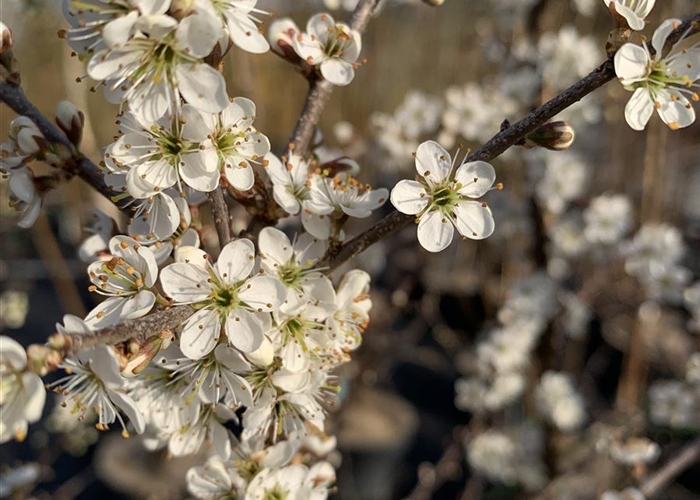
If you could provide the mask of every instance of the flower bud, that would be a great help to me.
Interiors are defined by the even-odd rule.
[[[0,22],[0,53],[3,53],[7,50],[12,49],[14,41],[12,32],[4,23]]]
[[[575,135],[574,129],[567,123],[562,121],[555,121],[543,125],[539,127],[534,131],[527,135],[522,145],[529,149],[536,147],[540,147],[551,150],[559,151],[568,149],[574,141]]]
[[[172,0],[169,11],[169,14],[176,19],[181,20],[190,15],[194,12],[195,8],[195,0]]]
[[[56,116],[56,122],[61,129],[65,132],[72,144],[79,147],[82,137],[82,133],[85,120],[84,114],[68,101],[64,100],[57,105]]]
[[[250,353],[246,354],[247,359],[254,364],[263,367],[269,366],[273,362],[274,356],[274,348],[271,342],[267,337],[263,337],[262,343],[258,349]]]
[[[424,2],[425,3],[432,6],[440,6],[444,4],[445,2],[445,0],[423,0]]]
[[[11,122],[9,134],[10,139],[14,142],[21,151],[23,155],[29,155],[38,153],[46,142],[42,134],[34,122],[29,118],[25,116],[20,116]]]
[[[294,21],[288,18],[283,18],[275,21],[270,25],[268,33],[268,40],[273,51],[282,57],[294,63],[300,63],[301,59],[296,53],[293,48],[293,44],[292,37],[301,32]]]
[[[59,351],[45,345],[33,344],[27,348],[27,364],[31,371],[42,377],[49,373],[58,369],[58,365],[63,361],[63,357]]]
[[[120,360],[120,369],[121,375],[127,378],[131,378],[136,376],[144,370],[158,353],[169,346],[173,337],[173,333],[169,331],[163,331],[156,335],[148,338],[142,344],[136,341],[128,346],[130,351],[124,356],[119,356]]]

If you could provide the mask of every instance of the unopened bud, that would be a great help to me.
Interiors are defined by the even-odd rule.
[[[60,128],[64,131],[72,144],[79,147],[81,141],[85,118],[84,114],[68,101],[64,100],[57,105],[56,116],[56,122]]]
[[[7,27],[4,23],[0,22],[0,53],[4,53],[7,50],[12,49],[14,42],[12,31]]]
[[[296,64],[300,63],[301,59],[296,53],[293,47],[293,37],[301,32],[294,21],[288,18],[282,18],[271,23],[268,32],[268,40],[273,51],[280,56]]]
[[[273,362],[274,358],[274,348],[271,342],[267,337],[263,337],[262,343],[258,349],[250,353],[246,354],[247,359],[251,362],[258,366],[265,367],[269,366]]]
[[[5,81],[14,85],[19,85],[21,80],[19,70],[19,66],[12,50],[14,41],[12,32],[4,23],[0,22],[0,81]]]
[[[27,348],[27,355],[28,365],[31,371],[42,377],[51,372],[56,370],[63,359],[63,356],[56,350],[45,345],[33,344]]]
[[[567,123],[562,121],[556,121],[542,125],[534,131],[528,134],[521,145],[527,148],[541,147],[550,150],[559,151],[568,149],[574,141],[575,135],[574,129]]]
[[[423,0],[424,2],[425,3],[432,6],[440,6],[444,4],[445,2],[445,0]]]
[[[9,136],[16,144],[21,151],[23,155],[29,155],[38,153],[46,142],[42,134],[34,122],[26,116],[20,116],[11,122]]]
[[[192,14],[195,8],[195,0],[172,0],[170,5],[169,14],[176,19],[181,20],[186,17]]]
[[[121,375],[128,378],[135,377],[145,369],[160,351],[170,345],[173,334],[169,331],[164,331],[156,335],[148,338],[145,342],[141,343],[134,341],[128,344],[128,351],[120,361],[121,371]]]

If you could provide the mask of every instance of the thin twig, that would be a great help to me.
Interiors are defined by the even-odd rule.
[[[499,156],[521,139],[568,107],[615,78],[614,61],[610,58],[581,80],[570,87],[517,122],[504,128],[481,147],[467,156],[466,161],[489,161]],[[315,267],[324,268],[329,273],[383,238],[406,226],[417,218],[413,215],[408,215],[393,211],[368,229],[343,245],[333,256],[325,256]],[[700,11],[687,19],[671,33],[667,40],[666,47],[678,41],[683,34],[692,35],[700,31]]]
[[[305,104],[292,136],[291,143],[295,153],[304,156],[307,152],[314,134],[315,128],[334,88],[332,84],[325,80],[313,77],[310,81],[310,86]],[[366,28],[370,18],[380,0],[361,0],[354,11],[350,25],[352,29],[362,34]]]
[[[129,205],[133,199],[110,188],[105,182],[100,168],[75,147],[61,130],[47,119],[30,101],[20,87],[7,82],[0,82],[0,100],[20,115],[26,116],[34,122],[47,140],[51,143],[60,145],[70,153],[70,158],[62,163],[61,168],[71,175],[77,175],[128,215],[132,214]]]
[[[700,438],[697,438],[688,445],[675,457],[664,465],[661,469],[657,471],[643,483],[640,489],[645,498],[650,499],[664,490],[667,485],[680,474],[695,463],[700,461]]]
[[[142,341],[161,332],[174,329],[196,312],[192,307],[185,305],[175,307],[140,318],[126,321],[112,327],[107,327],[88,334],[76,333],[54,334],[49,340],[49,345],[66,353],[73,352],[103,344],[111,345],[120,343],[133,338]]]
[[[222,248],[232,240],[231,229],[231,221],[228,206],[225,199],[223,189],[219,186],[218,188],[208,194],[214,221],[219,240],[219,244]]]

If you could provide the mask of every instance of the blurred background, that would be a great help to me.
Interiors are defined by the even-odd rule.
[[[692,354],[700,349],[700,290],[696,284],[700,275],[700,124],[670,132],[655,115],[644,133],[631,131],[622,112],[630,94],[614,80],[560,118],[573,125],[577,138],[568,152],[548,152],[515,147],[493,163],[505,189],[487,194],[496,222],[496,233],[486,241],[456,241],[440,255],[429,254],[417,245],[414,226],[404,229],[351,262],[372,274],[372,320],[353,362],[342,370],[343,405],[330,416],[330,431],[338,436],[338,498],[353,500],[424,499],[595,498],[605,490],[640,484],[700,429],[700,390],[689,374]],[[504,119],[515,121],[605,61],[605,43],[613,22],[602,1],[537,0],[447,1],[439,9],[417,2],[387,2],[363,37],[364,64],[349,87],[336,88],[321,121],[316,155],[329,158],[346,155],[360,162],[360,180],[388,188],[414,174],[411,154],[422,140],[437,139],[451,152],[477,147],[497,132]],[[145,452],[136,439],[124,440],[116,433],[100,436],[90,423],[78,424],[49,406],[45,420],[31,427],[27,442],[3,444],[0,498],[75,499],[186,498],[184,472],[202,458],[174,460]],[[30,230],[17,229],[4,182],[0,186],[0,282],[1,332],[25,344],[42,342],[66,313],[83,316],[94,306],[85,269],[76,252],[96,206],[120,221],[118,211],[78,179],[48,194],[44,213]],[[68,99],[87,116],[82,151],[95,161],[116,134],[116,109],[91,90],[83,65],[56,34],[66,27],[57,2],[2,0],[1,20],[13,30],[24,90],[40,110],[51,117],[59,100]],[[224,61],[229,95],[249,97],[257,104],[256,127],[270,138],[275,153],[283,153],[305,99],[307,84],[285,61],[271,53],[257,56],[233,49]],[[499,391],[483,366],[486,347],[500,347],[493,336],[519,324],[510,320],[516,311],[543,323],[517,372],[517,379],[486,409],[470,400],[471,382],[489,377],[481,397]],[[674,227],[680,239],[657,252],[677,252],[679,256],[658,275],[641,277],[628,262],[646,248],[635,236],[642,227]],[[564,373],[585,416],[570,427],[547,415],[543,373]],[[258,7],[295,20],[302,28],[313,13],[332,7],[336,20],[351,18],[340,1],[259,0]],[[634,436],[656,441],[663,451],[657,463],[615,461],[606,450]],[[700,499],[700,466],[695,464],[655,498]],[[698,0],[659,0],[645,34],[671,15],[683,18],[700,9]],[[475,438],[489,431],[502,433],[520,452],[486,449],[480,461]],[[657,405],[673,403],[669,380],[682,385],[679,408],[664,418]],[[512,462],[533,462],[527,473],[504,474]],[[2,106],[0,126],[4,138],[14,114]],[[238,231],[248,224],[244,209],[234,209]],[[372,223],[364,219],[346,230],[352,236]],[[517,341],[506,337],[501,346],[507,352]],[[679,423],[672,413],[687,412],[689,417]],[[603,203],[620,194],[625,203]]]

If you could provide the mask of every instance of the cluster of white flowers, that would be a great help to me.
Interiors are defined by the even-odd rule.
[[[223,54],[227,50],[229,41],[246,51],[260,54],[269,50],[269,44],[258,28],[256,14],[266,14],[255,8],[257,0],[204,0],[194,3],[172,2],[168,0],[153,1],[117,0],[79,2],[72,0],[64,0],[64,14],[72,27],[64,34],[74,51],[89,57],[88,75],[102,84],[106,100],[116,103],[128,103],[131,110],[149,125],[164,117],[168,119],[181,115],[181,99],[203,112],[218,113],[229,104],[223,75],[204,60],[218,44]]]
[[[686,375],[684,380],[663,380],[653,383],[648,389],[648,404],[650,421],[656,425],[670,428],[696,430],[700,429],[700,353],[696,352],[691,355],[686,366]]]
[[[478,360],[470,377],[458,379],[455,386],[456,391],[455,404],[461,410],[478,413],[496,411],[514,402],[522,395],[525,388],[525,371],[529,365],[531,354],[548,323],[560,309],[557,300],[557,284],[544,274],[534,274],[512,285],[498,316],[503,326],[489,331],[487,337],[478,344],[475,349]]]
[[[513,486],[519,484],[529,491],[536,491],[546,483],[546,474],[544,465],[541,461],[542,450],[539,444],[539,436],[527,436],[533,431],[526,426],[522,428],[511,429],[508,433],[492,430],[481,433],[466,443],[468,463],[475,473],[491,481],[498,482]]]
[[[627,273],[634,276],[647,287],[648,294],[651,298],[663,300],[673,303],[683,303],[683,288],[690,281],[692,274],[681,262],[685,254],[685,246],[681,232],[675,227],[665,224],[647,224],[642,226],[632,240],[624,245],[623,250],[626,255],[625,269]]]
[[[543,373],[539,383],[535,390],[535,400],[541,415],[558,429],[565,432],[577,430],[585,423],[586,417],[583,398],[576,392],[569,374],[558,372],[548,371]]]
[[[398,168],[406,163],[407,152],[415,151],[421,140],[436,133],[439,127],[444,105],[442,99],[436,96],[430,95],[417,90],[413,90],[406,94],[403,101],[392,114],[377,112],[371,115],[371,124],[375,134],[375,139],[378,143],[389,155],[390,164]]]
[[[361,270],[348,271],[335,286],[328,277],[312,267],[325,253],[328,244],[304,232],[292,241],[277,228],[264,228],[258,237],[259,254],[248,239],[237,239],[224,246],[216,262],[195,246],[179,246],[174,261],[161,270],[152,249],[127,236],[114,236],[98,260],[88,266],[93,291],[110,297],[81,319],[66,315],[63,325],[57,325],[58,332],[89,335],[94,330],[146,315],[157,304],[188,305],[197,311],[174,332],[163,332],[127,351],[106,345],[80,351],[60,364],[68,373],[51,385],[62,394],[73,413],[83,417],[95,408],[98,429],[106,429],[116,421],[127,436],[131,429],[147,438],[143,442],[150,448],[165,448],[174,456],[195,454],[208,442],[216,454],[206,466],[193,469],[188,475],[189,490],[198,498],[210,498],[217,487],[257,498],[274,490],[303,498],[324,498],[335,477],[332,466],[320,461],[334,446],[318,445],[328,440],[323,433],[326,408],[333,404],[338,387],[333,371],[359,346],[370,316],[369,275]],[[18,355],[13,341],[3,339],[2,348],[11,350],[3,364],[3,388],[13,397],[4,399],[3,418],[8,417],[7,431],[20,435],[40,415],[42,404],[30,401],[46,394],[37,375],[22,372],[26,359]],[[239,440],[225,429],[226,421],[240,422],[244,430]],[[310,457],[303,449],[326,449]],[[33,377],[18,385],[19,377]],[[309,466],[298,464],[304,456]],[[34,377],[41,390],[35,391]]]

